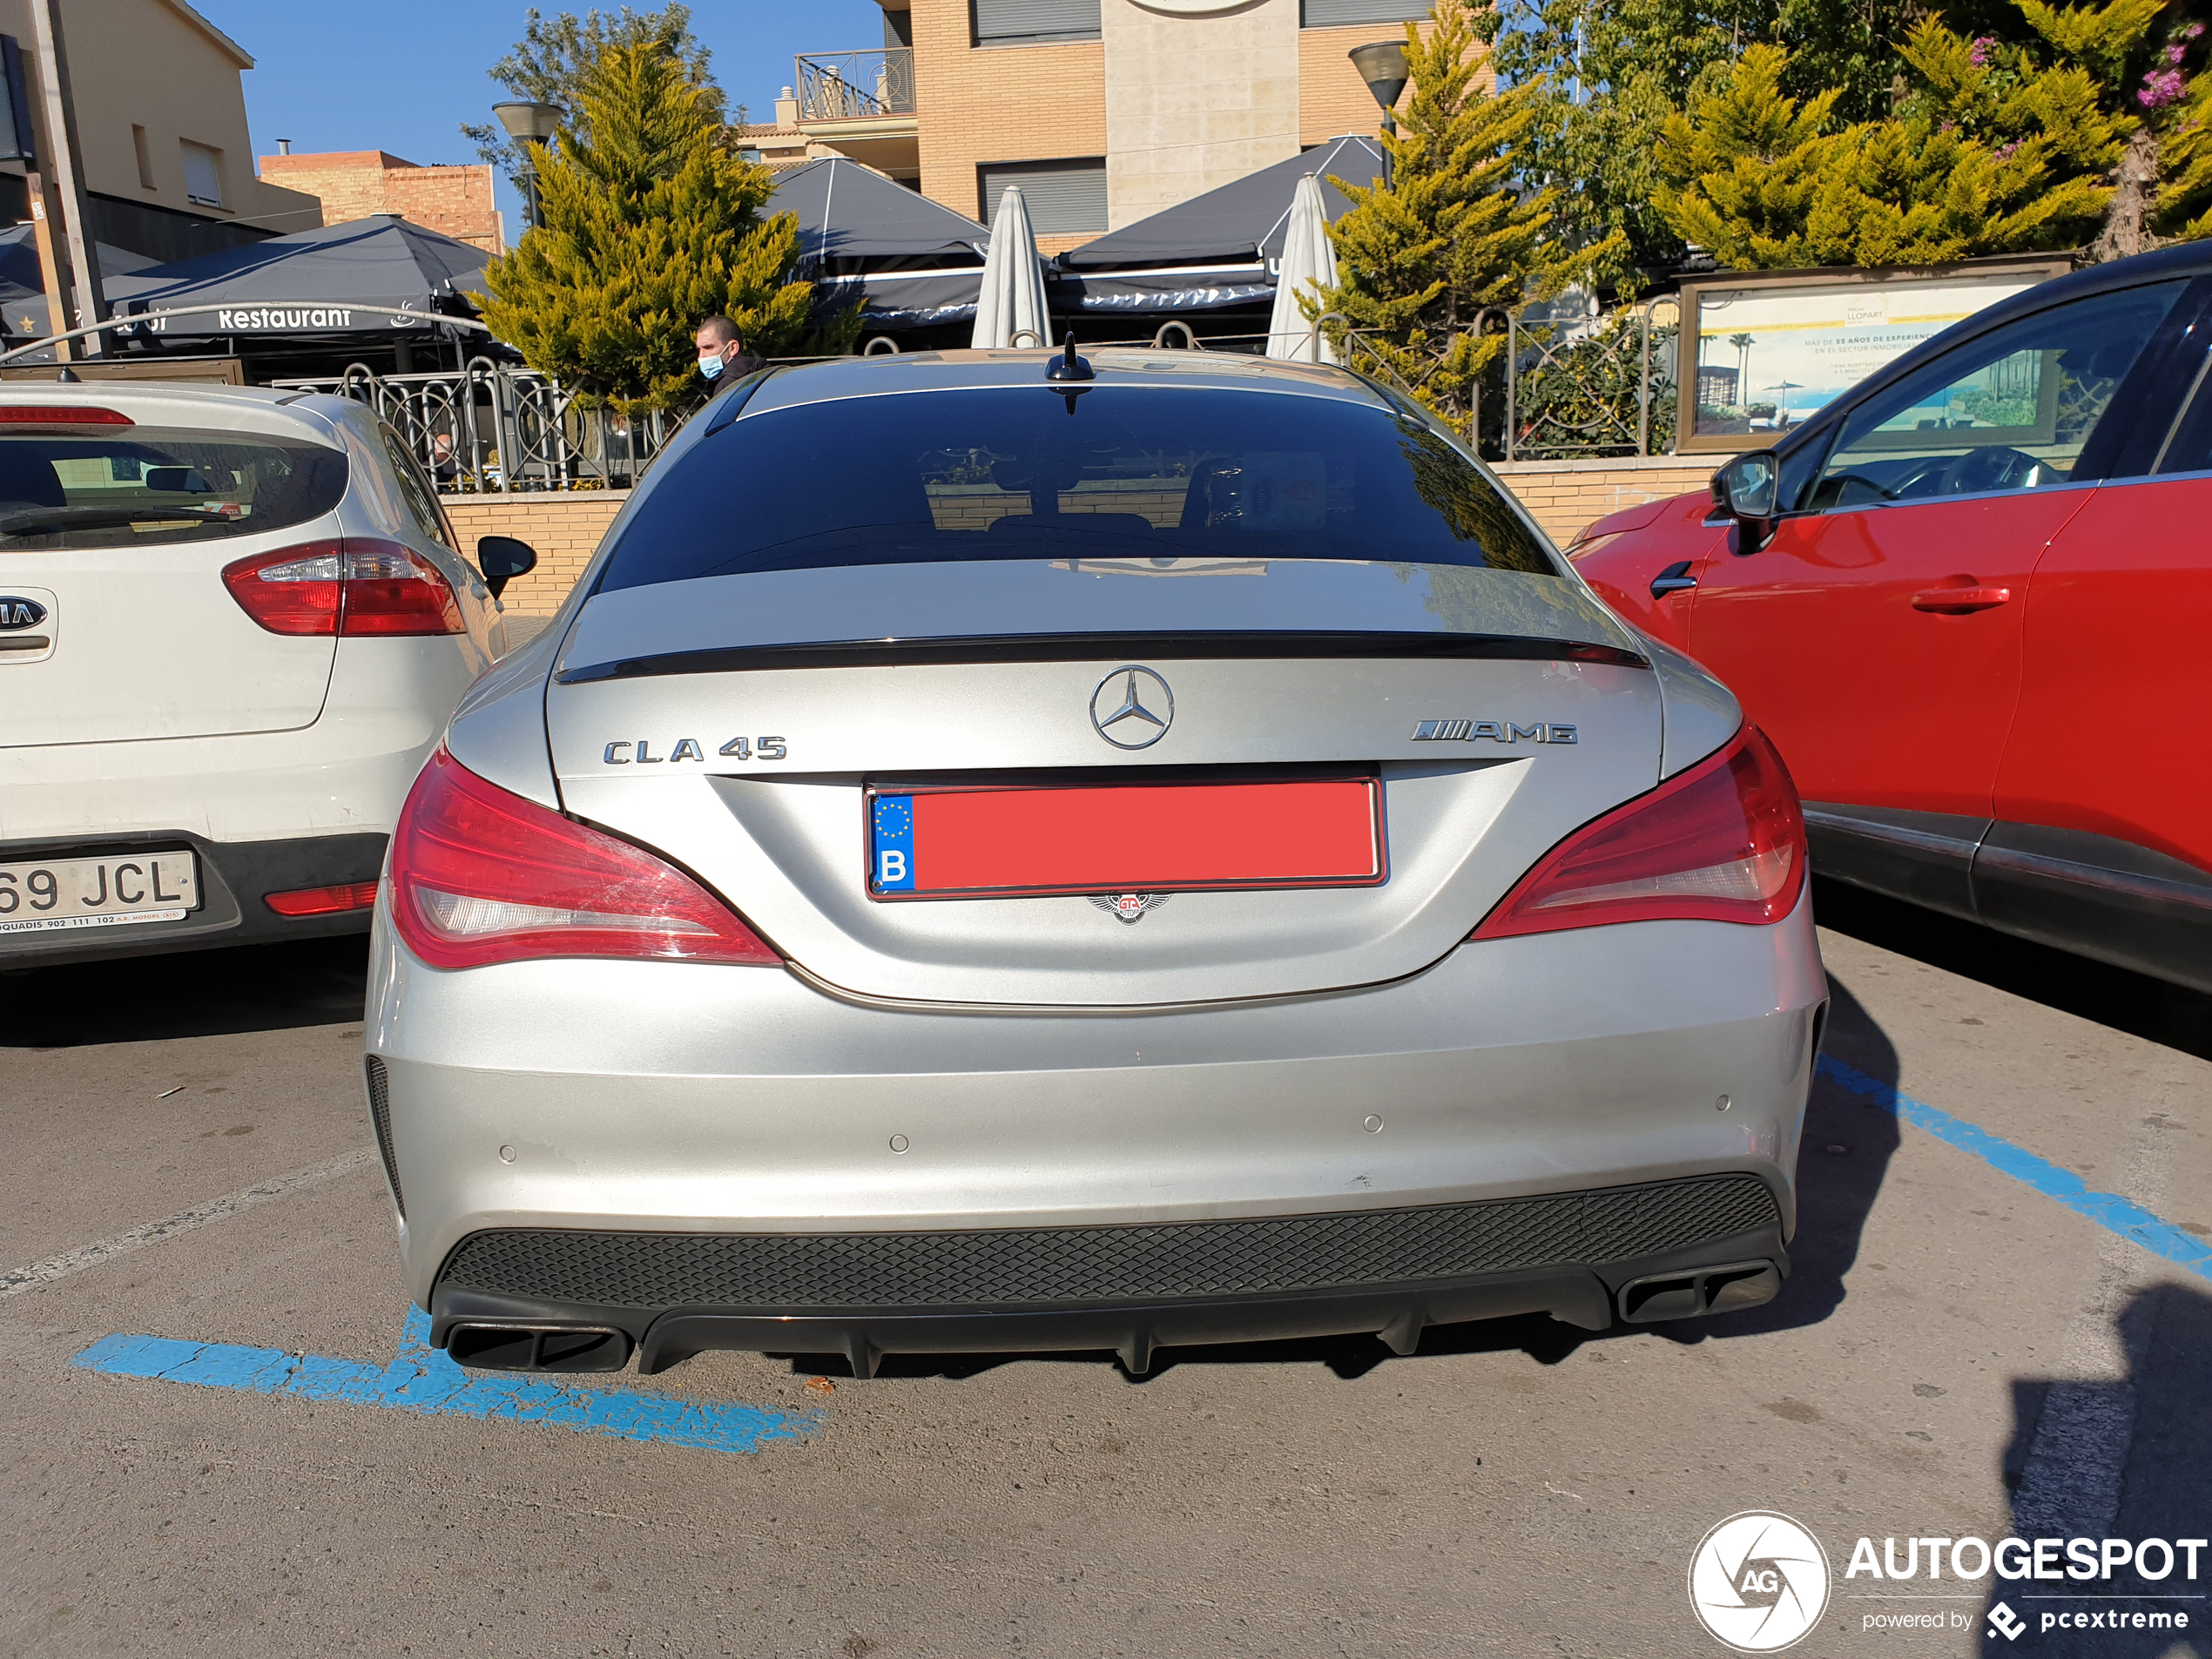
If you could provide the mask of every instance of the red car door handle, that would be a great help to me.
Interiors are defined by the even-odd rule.
[[[1915,610],[1947,614],[1962,614],[1993,608],[2008,602],[2012,596],[2012,589],[2002,586],[1939,587],[1914,594],[1910,603]]]

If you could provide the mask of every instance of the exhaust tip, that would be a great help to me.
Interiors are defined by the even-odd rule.
[[[507,1321],[472,1321],[455,1324],[448,1332],[445,1350],[455,1363],[475,1369],[526,1372],[582,1372],[618,1371],[628,1364],[632,1343],[626,1333],[612,1327],[570,1325],[532,1325]]]
[[[1654,1276],[1629,1281],[1617,1293],[1622,1318],[1629,1323],[1656,1322],[1725,1312],[1761,1305],[1774,1298],[1781,1286],[1781,1276],[1772,1263],[1762,1260],[1701,1269],[1690,1273]]]

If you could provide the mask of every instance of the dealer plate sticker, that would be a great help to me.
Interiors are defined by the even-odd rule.
[[[187,849],[167,849],[105,857],[0,863],[0,934],[79,929],[181,920],[199,907],[196,855]]]

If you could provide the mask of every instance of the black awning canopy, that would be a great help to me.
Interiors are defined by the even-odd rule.
[[[467,296],[484,293],[488,252],[388,213],[217,251],[110,280],[106,287],[118,320],[154,310],[191,307],[193,314],[141,326],[154,337],[372,335],[380,338],[434,327],[442,315],[473,315]],[[355,309],[380,306],[420,314],[421,322]]]
[[[44,338],[50,331],[50,319],[33,222],[26,221],[0,231],[0,333],[17,338]],[[132,275],[153,266],[154,260],[105,242],[95,245],[107,294],[112,300],[119,293],[116,279]]]
[[[799,261],[795,274],[821,285],[818,298],[825,307],[842,307],[861,300],[868,325],[881,327],[921,327],[973,320],[989,239],[988,228],[848,158],[828,156],[781,172],[765,212],[794,212],[799,221]]]
[[[1150,271],[1163,267],[1210,265],[1264,264],[1279,256],[1298,179],[1310,172],[1319,177],[1325,206],[1332,223],[1350,209],[1350,201],[1330,181],[1332,176],[1360,185],[1380,177],[1381,149],[1373,138],[1355,135],[1335,138],[1086,243],[1057,257],[1058,268],[1077,273]]]

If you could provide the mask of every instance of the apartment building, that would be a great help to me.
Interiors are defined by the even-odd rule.
[[[378,214],[391,213],[498,256],[507,252],[502,218],[496,207],[494,170],[487,165],[418,165],[381,151],[351,152],[281,153],[260,157],[260,179],[320,199],[323,224],[341,224]]]
[[[746,130],[770,161],[834,152],[868,162],[951,209],[987,220],[1005,184],[1020,183],[1045,253],[1072,247],[1342,134],[1373,131],[1379,111],[1347,56],[1352,46],[1399,34],[1406,22],[1428,16],[1426,0],[885,0],[883,45],[802,55],[774,126]]]
[[[263,182],[255,174],[240,75],[254,64],[249,53],[183,0],[66,0],[60,9],[70,99],[75,118],[90,238],[165,263],[273,235],[315,227],[323,221],[316,198]],[[51,156],[56,143],[47,131],[45,91],[39,84],[32,7],[44,0],[0,0],[0,32],[19,43],[37,145]],[[29,217],[22,162],[0,160],[0,217]]]

